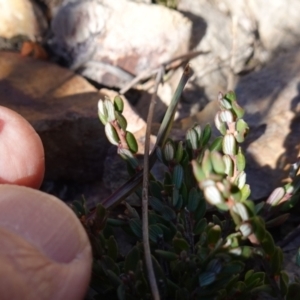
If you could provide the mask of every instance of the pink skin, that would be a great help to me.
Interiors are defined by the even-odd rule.
[[[72,211],[59,199],[28,187],[38,188],[42,180],[44,172],[44,153],[40,139],[29,124],[18,114],[0,106],[0,177],[2,183],[10,184],[0,184],[0,298],[4,300],[25,299],[25,300],[46,299],[83,299],[90,279],[92,255],[88,238],[82,226]]]
[[[0,157],[1,161],[0,174],[0,183],[7,183],[27,186],[35,188],[39,188],[43,180],[45,164],[44,163],[44,152],[42,142],[37,134],[29,123],[17,113],[7,108],[0,106]]]

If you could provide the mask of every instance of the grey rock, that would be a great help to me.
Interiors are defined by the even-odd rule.
[[[290,164],[295,162],[299,154],[300,146],[300,125],[300,98],[299,94],[300,88],[300,55],[298,49],[296,49],[280,56],[266,67],[259,71],[250,74],[241,79],[237,85],[236,92],[240,103],[246,110],[245,119],[250,127],[250,134],[246,141],[248,165],[247,170],[248,178],[252,188],[252,194],[255,199],[267,196],[275,187],[282,184],[282,181],[287,178]]]
[[[136,75],[145,70],[151,69],[170,59],[182,54],[188,50],[191,31],[191,22],[179,13],[161,6],[122,0],[117,1],[101,0],[86,0],[67,3],[60,8],[52,21],[51,25],[54,36],[52,43],[52,48],[59,55],[65,57],[70,67],[76,69],[87,77],[99,83],[109,86],[121,87],[132,75]],[[106,65],[114,69],[112,71]]]
[[[245,30],[243,23],[236,19],[231,18],[230,16],[219,9],[212,1],[202,0],[197,1],[189,0],[182,0],[177,7],[193,20],[194,36],[193,46],[197,49],[207,53],[197,57],[191,61],[191,65],[195,73],[187,89],[193,92],[188,95],[193,97],[195,102],[200,98],[206,98],[206,102],[215,99],[216,92],[226,90],[229,86],[234,87],[234,78],[230,78],[245,70],[245,66],[252,55],[254,50],[255,35],[251,27]]]

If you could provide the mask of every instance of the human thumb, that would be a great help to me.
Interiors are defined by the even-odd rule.
[[[25,300],[46,299],[73,299],[83,299],[90,279],[92,255],[88,238],[81,224],[73,212],[65,204],[55,197],[33,189],[14,185],[0,185],[0,291],[1,299],[6,300],[21,299]]]

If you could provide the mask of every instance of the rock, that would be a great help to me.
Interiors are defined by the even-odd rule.
[[[300,98],[299,94],[300,70],[300,55],[297,48],[295,50],[280,56],[267,67],[259,71],[248,75],[241,79],[238,84],[236,90],[239,102],[246,110],[245,119],[251,128],[249,136],[247,140],[247,153],[249,161],[247,170],[249,181],[252,187],[252,193],[254,198],[258,198],[263,197],[270,193],[288,174],[288,167],[290,163],[294,163],[299,153],[299,136],[300,132],[299,127]]]
[[[22,35],[29,37],[31,40],[35,40],[36,38],[41,36],[46,26],[45,20],[42,20],[37,7],[29,0],[0,0],[0,17],[1,21],[0,26],[0,36],[3,38],[11,38],[15,36]],[[39,16],[39,18],[36,17]]]
[[[18,112],[31,123],[40,136],[45,147],[46,163],[46,174],[44,178],[54,180],[85,181],[94,180],[102,177],[103,163],[108,144],[102,125],[98,119],[97,112],[97,102],[102,95],[85,80],[72,72],[47,62],[22,57],[16,53],[1,52],[0,59],[0,103]]]
[[[278,50],[287,50],[294,46],[299,45],[300,33],[299,29],[300,25],[299,13],[300,11],[300,2],[296,0],[268,0],[264,1],[256,0],[248,1],[248,10],[250,14],[252,14],[254,20],[256,20],[260,39],[266,49],[272,52],[278,53]]]
[[[188,49],[190,37],[191,25],[190,21],[179,13],[158,5],[151,5],[123,0],[116,1],[102,0],[88,0],[71,2],[60,8],[51,25],[54,36],[52,47],[60,57],[65,53],[65,58],[68,64],[74,69],[79,68],[80,72],[85,76],[103,85],[119,87],[133,77],[131,75],[136,75],[145,70],[151,69],[176,56],[185,53]]]
[[[200,110],[208,101],[212,101],[218,91],[225,91],[234,88],[237,81],[237,75],[248,73],[253,70],[257,70],[270,61],[280,53],[299,45],[299,32],[300,20],[298,16],[300,11],[300,3],[296,0],[269,0],[261,2],[260,0],[242,0],[238,1],[224,0],[180,0],[177,8],[193,21],[193,44],[197,50],[207,51],[207,55],[201,55],[190,62],[195,72],[195,76],[188,85],[184,95],[188,95]],[[199,107],[199,97],[201,102]]]
[[[205,53],[195,58],[190,62],[195,74],[189,84],[184,94],[189,93],[186,97],[192,98],[196,106],[201,100],[201,106],[197,108],[201,110],[207,102],[215,99],[217,92],[226,90],[230,85],[230,89],[234,87],[234,76],[248,68],[247,63],[254,51],[255,35],[251,26],[245,30],[244,25],[237,19],[233,19],[227,14],[221,11],[212,1],[202,0],[195,1],[191,0],[183,0],[179,2],[178,9],[193,21],[193,37],[192,44],[196,50],[201,50]]]
[[[42,6],[42,7],[49,20],[51,20],[56,14],[60,7],[68,1],[73,1],[71,0],[33,0]]]
[[[280,51],[290,49],[299,44],[299,40],[300,34],[299,30],[300,22],[299,18],[300,4],[298,0],[268,0],[264,1],[256,0],[246,1],[248,0],[242,0],[235,3],[229,0],[214,0],[214,5],[219,8],[223,12],[236,17],[245,31],[256,31],[260,42],[265,50],[269,51],[268,57],[269,59],[276,53]]]

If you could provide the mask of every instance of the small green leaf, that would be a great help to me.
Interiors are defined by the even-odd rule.
[[[206,219],[202,219],[198,221],[194,227],[193,232],[196,235],[200,234],[205,231],[205,230],[207,226],[207,221]]]
[[[155,276],[157,281],[161,283],[161,291],[164,295],[166,293],[167,281],[165,273],[162,268],[161,266],[153,255],[151,255],[153,265]]]
[[[222,223],[218,216],[217,217],[214,213],[214,215],[212,215],[212,221],[215,225],[219,225],[222,229]]]
[[[161,191],[162,193],[162,189],[161,187],[157,181],[150,181],[150,191],[151,195],[161,200],[162,200],[162,196]]]
[[[243,143],[245,140],[245,134],[241,132],[238,132],[234,135],[237,142],[238,143]]]
[[[176,163],[180,163],[182,159],[183,155],[183,143],[184,142],[180,141],[177,146],[177,147],[175,155],[175,161]]]
[[[107,112],[107,121],[110,122],[115,120],[116,119],[115,116],[115,112],[113,104],[107,97],[104,101],[104,106]]]
[[[115,288],[121,285],[122,284],[122,280],[112,271],[111,270],[107,270],[107,275],[109,279]]]
[[[264,225],[261,220],[257,217],[253,217],[255,218],[252,218],[252,222],[254,233],[256,237],[259,241],[262,241],[264,239],[266,231]]]
[[[174,186],[172,193],[172,203],[173,207],[177,207],[177,206],[179,199],[179,190],[175,187]]]
[[[282,295],[284,296],[286,295],[288,291],[288,287],[289,279],[288,275],[285,271],[281,271],[280,274],[280,290]]]
[[[239,119],[236,123],[236,129],[238,133],[240,133],[245,136],[249,129],[249,127],[247,123],[242,119]]]
[[[225,99],[231,102],[231,103],[236,101],[237,100],[236,95],[234,91],[230,91],[228,92],[224,95],[224,99]]]
[[[237,148],[236,141],[233,135],[234,134],[226,134],[224,137],[222,147],[223,153],[226,154],[231,155],[235,155],[236,153]]]
[[[200,140],[200,145],[201,147],[206,146],[209,140],[210,140],[211,134],[211,128],[210,124],[206,124],[202,133],[202,136]]]
[[[125,202],[125,205],[128,212],[128,216],[131,218],[141,219],[140,218],[140,217],[135,208],[132,207],[129,203]]]
[[[251,193],[250,186],[247,184],[245,184],[241,190],[241,201],[243,201],[247,200]]]
[[[182,195],[179,195],[178,200],[175,206],[174,206],[176,210],[181,210],[183,207],[183,199]]]
[[[259,286],[258,286],[252,289],[251,291],[251,295],[258,295],[262,293],[266,294],[270,294],[272,291],[272,289],[270,285],[268,284],[264,284]]]
[[[155,151],[157,157],[160,162],[164,164],[166,163],[163,156],[162,149],[159,147],[157,147]]]
[[[161,200],[155,197],[151,196],[149,199],[149,203],[154,210],[161,213],[163,210],[165,205],[164,204]]]
[[[260,284],[264,283],[265,279],[265,272],[254,272],[254,270],[250,270],[246,273],[245,277],[245,281],[244,281],[248,288],[249,287],[253,287],[256,286],[252,283],[256,282],[256,284]]]
[[[151,293],[150,293],[148,284],[143,271],[142,269],[143,267],[141,266],[137,269],[140,270],[140,269],[142,270],[135,274],[137,279],[135,283],[134,287],[142,299],[147,299],[149,298]],[[142,262],[139,264],[142,265]]]
[[[126,137],[125,138],[128,146],[130,150],[134,153],[136,153],[138,150],[138,145],[136,140],[133,134],[132,133],[127,131],[126,133]]]
[[[175,252],[179,254],[181,251],[185,250],[185,251],[189,250],[190,246],[188,242],[184,239],[182,238],[177,238],[175,237],[172,242]]]
[[[231,123],[235,120],[234,119],[232,112],[229,110],[222,110],[219,114],[219,119],[222,121],[220,122]]]
[[[205,150],[201,165],[204,172],[207,177],[209,176],[212,170],[212,164],[210,156],[210,152],[209,150]]]
[[[208,185],[210,186],[206,186],[203,191],[205,198],[211,205],[220,205],[224,203],[224,199],[217,187],[214,185]]]
[[[174,159],[175,151],[173,143],[170,141],[168,141],[165,145],[163,149],[164,157],[167,162],[168,160],[168,162],[173,160]]]
[[[246,182],[246,173],[243,171],[241,171],[237,176],[234,181],[234,182],[238,187],[241,190],[244,186]]]
[[[236,114],[238,118],[242,118],[244,116],[245,110],[240,106],[239,105],[236,101],[234,101],[230,104],[232,104],[232,108],[235,113]]]
[[[208,264],[206,268],[206,271],[210,271],[215,273],[216,274],[220,273],[220,272],[222,269],[222,264],[220,260],[221,259],[212,259]]]
[[[237,167],[238,171],[243,171],[245,168],[246,164],[246,160],[241,148],[240,146],[238,149],[238,152],[236,157]]]
[[[223,138],[225,137],[222,136],[220,136],[216,138],[209,147],[209,150],[212,151],[221,151],[223,142]]]
[[[127,222],[123,220],[112,218],[108,218],[107,220],[107,224],[113,226],[123,226],[127,224]]]
[[[215,245],[219,240],[221,236],[221,227],[219,225],[215,225],[209,229],[207,233],[207,241],[209,245]]]
[[[213,272],[205,272],[201,274],[200,273],[199,280],[199,286],[202,287],[209,285],[215,281],[216,279],[216,274]]]
[[[118,266],[109,256],[105,255],[103,255],[99,261],[102,269],[105,274],[108,275],[108,271],[109,271],[113,272],[118,278],[119,273],[120,275],[120,270]]]
[[[158,223],[156,225],[160,227],[163,233],[163,237],[164,241],[169,241],[173,239],[174,235],[171,229],[168,227],[162,224]]]
[[[279,247],[275,247],[274,251],[271,257],[270,262],[271,273],[274,275],[278,275],[282,269],[283,255],[282,251]]]
[[[105,133],[107,138],[111,144],[118,146],[119,144],[119,140],[120,140],[118,135],[115,129],[114,128],[110,123],[106,123],[105,128]]]
[[[246,238],[247,237],[251,234],[253,233],[253,229],[251,224],[246,222],[244,223],[242,223],[239,228],[239,229],[243,236],[244,237]]]
[[[200,125],[196,125],[192,128],[195,130],[197,134],[198,140],[197,138],[198,142],[201,138],[202,133],[202,129]]]
[[[126,300],[126,292],[124,284],[120,284],[118,288],[117,289],[117,294],[118,300]]]
[[[222,135],[225,135],[227,131],[227,129],[226,125],[220,118],[220,112],[218,112],[215,116],[214,120],[216,128],[219,130]]]
[[[282,187],[278,187],[273,191],[266,201],[267,204],[272,206],[276,206],[285,195],[285,189]]]
[[[173,183],[177,189],[180,189],[181,185],[182,185],[184,172],[182,166],[180,165],[176,165],[173,170]]]
[[[176,219],[176,214],[173,209],[172,209],[169,207],[165,205],[161,213],[163,217],[164,218],[169,221],[172,221]]]
[[[118,246],[116,241],[114,237],[112,236],[110,236],[107,242],[107,252],[108,256],[112,258],[112,260],[116,261],[116,260],[118,256]]]
[[[289,213],[285,213],[280,215],[279,216],[267,221],[265,225],[269,228],[282,225],[289,217],[290,215]]]
[[[115,110],[119,112],[120,113],[122,113],[124,108],[124,103],[121,97],[119,96],[115,96],[114,101],[114,106]]]
[[[191,162],[192,166],[194,175],[197,181],[200,182],[204,180],[205,180],[206,176],[203,170],[203,169],[199,163],[195,160],[194,160]]]
[[[186,139],[188,148],[189,148],[193,150],[197,150],[198,148],[198,137],[197,132],[193,129],[189,129],[186,134]]]
[[[226,174],[230,177],[234,176],[233,175],[234,168],[234,164],[233,161],[229,155],[223,155],[223,159],[225,166],[225,172],[224,170],[225,174]]]
[[[118,112],[115,112],[115,115],[118,123],[121,128],[125,131],[126,131],[127,126],[127,122],[123,115]]]
[[[107,124],[107,117],[106,117],[103,115],[99,113],[98,112],[98,116],[102,124],[105,125]]]
[[[97,218],[102,220],[102,219],[106,218],[107,214],[107,211],[101,203],[98,203],[96,207],[96,216]]]
[[[244,270],[245,264],[243,262],[239,261],[231,261],[231,262],[224,266],[223,265],[222,272],[222,273],[231,274],[235,274],[240,273]]]
[[[130,271],[131,271],[135,272],[137,268],[138,263],[140,259],[140,253],[137,247],[138,246],[134,246],[127,255],[125,259],[124,268],[127,273]]]
[[[168,251],[161,250],[157,249],[159,250],[155,250],[155,253],[162,258],[168,261],[173,261],[178,259],[178,255],[176,253]]]
[[[216,151],[212,151],[210,154],[212,164],[214,171],[218,174],[224,174],[226,169],[226,166],[224,162],[223,158],[220,153]]]
[[[132,231],[137,237],[141,239],[142,237],[142,223],[140,219],[132,219],[129,221],[129,225]]]
[[[189,193],[188,200],[187,208],[190,212],[194,212],[197,208],[199,204],[200,198],[200,196],[196,188],[192,188]]]
[[[150,225],[149,228],[149,237],[152,242],[156,243],[163,238],[163,232],[161,228],[157,225]]]
[[[106,124],[108,121],[108,115],[107,110],[104,105],[104,102],[101,98],[98,102],[98,114],[99,118],[103,125],[107,125]]]
[[[74,211],[79,218],[87,214],[86,208],[84,204],[80,201],[73,201],[71,206]]]

